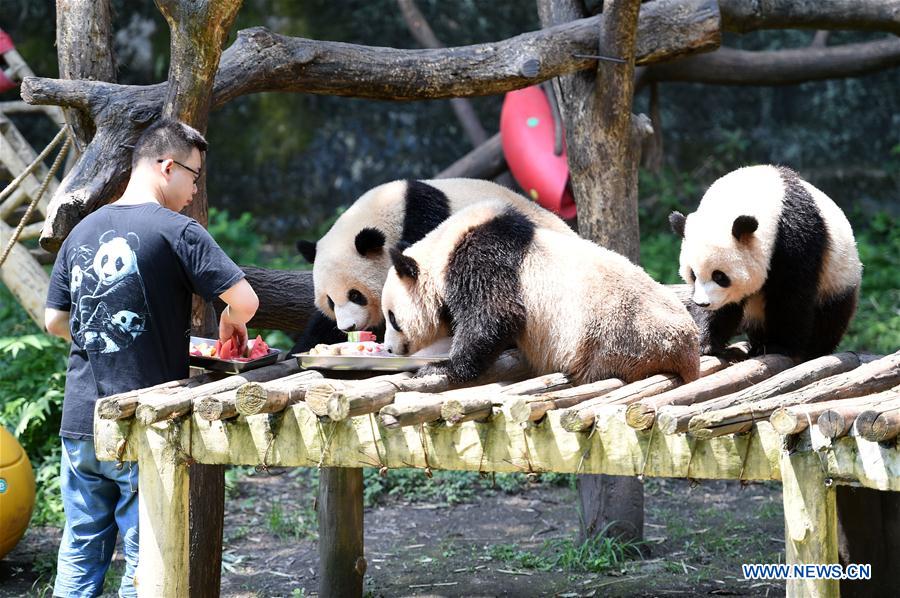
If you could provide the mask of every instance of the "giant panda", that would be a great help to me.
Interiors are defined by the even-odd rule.
[[[318,242],[298,241],[297,246],[302,255],[313,264],[314,298],[316,306],[331,322],[315,317],[294,350],[304,350],[317,342],[335,342],[342,339],[331,334],[335,321],[338,329],[348,331],[379,328],[383,323],[380,306],[380,295],[390,263],[389,249],[417,242],[452,214],[475,202],[493,198],[515,206],[540,226],[571,235],[576,234],[559,217],[507,188],[488,181],[462,178],[428,180],[398,180],[377,186],[365,193],[348,208]]]
[[[737,169],[715,181],[702,198],[697,211],[687,216],[675,211],[670,216],[671,227],[681,236],[680,275],[692,288],[692,308],[706,311],[701,314],[702,350],[706,353],[720,352],[729,338],[741,331],[746,331],[753,354],[781,352],[802,360],[831,353],[836,348],[855,311],[862,271],[851,226],[842,211],[830,198],[786,167],[759,165]]]
[[[431,343],[445,328],[453,331],[449,361],[420,369],[419,375],[441,373],[456,383],[476,378],[510,342],[516,344],[531,367],[538,373],[566,372],[577,384],[615,376],[630,382],[658,373],[675,373],[688,382],[699,376],[699,332],[693,320],[675,294],[653,280],[645,271],[622,256],[576,236],[538,227],[514,206],[490,200],[462,209],[408,249],[391,249],[392,264],[382,294],[382,311],[387,321],[385,343],[391,352],[408,355]]]

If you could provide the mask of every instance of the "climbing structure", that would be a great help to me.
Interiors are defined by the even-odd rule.
[[[0,257],[4,254],[16,228],[46,180],[46,186],[7,257],[0,267],[0,278],[35,321],[41,324],[49,278],[40,261],[49,256],[45,251],[29,249],[23,242],[39,237],[46,217],[48,204],[58,185],[57,176],[52,176],[43,161],[8,116],[17,113],[35,113],[44,114],[60,127],[65,126],[62,110],[55,106],[31,106],[19,101],[0,102],[0,176],[7,176],[10,182],[0,193]],[[35,75],[16,50],[9,35],[0,29],[0,91],[16,86],[24,77]],[[41,154],[50,154],[51,147]],[[23,176],[35,162],[36,166]],[[63,136],[57,135],[56,143]]]

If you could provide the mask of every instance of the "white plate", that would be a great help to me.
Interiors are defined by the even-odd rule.
[[[447,360],[450,356],[431,356],[427,357],[393,356],[387,357],[356,355],[310,355],[306,353],[294,354],[302,368],[313,368],[339,370],[404,371],[414,371],[426,365]]]

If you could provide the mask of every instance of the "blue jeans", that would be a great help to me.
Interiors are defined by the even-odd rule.
[[[118,532],[122,533],[126,566],[119,590],[119,596],[126,597],[136,596],[133,579],[138,559],[138,523],[137,464],[125,462],[119,470],[115,462],[97,461],[92,439],[80,440],[62,438],[61,489],[66,521],[59,551],[54,596],[77,597],[95,597],[102,593],[104,578],[112,558]]]

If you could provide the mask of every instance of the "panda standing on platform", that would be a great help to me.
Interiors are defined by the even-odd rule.
[[[842,211],[833,201],[790,169],[768,165],[740,168],[715,181],[703,197],[697,211],[686,217],[677,211],[669,215],[672,229],[683,238],[680,256],[680,275],[692,287],[691,310],[700,310],[701,350],[705,353],[721,352],[727,340],[742,330],[749,336],[752,354],[783,353],[803,360],[831,353],[839,343],[856,309],[862,270],[851,226]]]
[[[331,343],[347,340],[339,331],[372,330],[383,327],[380,296],[390,264],[389,249],[417,242],[452,214],[473,203],[490,199],[495,199],[516,207],[537,225],[572,235],[576,234],[559,217],[509,189],[485,180],[458,178],[429,180],[399,180],[377,186],[363,194],[336,221],[329,231],[316,243],[300,240],[297,244],[298,250],[313,266],[314,296],[315,304],[324,316],[315,316],[292,351],[304,351],[318,343]]]
[[[455,382],[471,381],[492,364],[498,353],[515,343],[535,373],[565,372],[577,385],[615,376],[629,382],[659,373],[674,373],[691,382],[699,377],[699,333],[692,318],[673,292],[653,280],[645,271],[618,254],[573,235],[538,227],[514,206],[490,200],[463,209],[405,251],[391,250],[392,263],[382,294],[382,307],[387,322],[385,343],[390,351],[404,356],[430,344],[444,328],[453,331],[449,361],[419,369],[418,375],[443,373]]]

